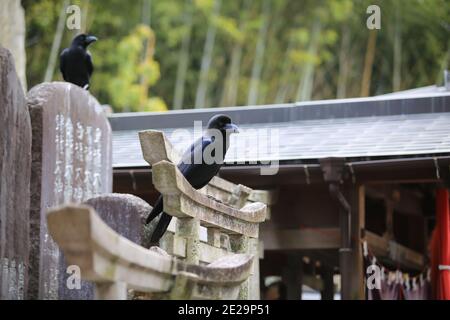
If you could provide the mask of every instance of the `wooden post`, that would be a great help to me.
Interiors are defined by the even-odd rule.
[[[347,241],[344,239],[351,239],[351,225],[354,221],[353,217],[356,212],[352,212],[350,216],[350,225],[348,221],[349,217],[343,208],[339,208],[339,214],[341,234],[341,246],[339,249],[339,266],[341,277],[341,300],[347,300],[351,299],[351,291],[352,271],[352,248],[345,244]]]
[[[390,199],[386,200],[385,199],[386,211],[386,231],[384,235],[385,238],[389,240],[394,240],[393,223],[393,214],[394,212],[393,201]]]
[[[345,158],[325,158],[320,160],[320,164],[323,172],[324,180],[329,183],[329,188],[331,196],[335,199],[339,207],[341,235],[341,245],[339,251],[339,258],[341,278],[341,296],[343,300],[356,299],[364,299],[363,272],[363,257],[361,247],[361,231],[364,227],[365,213],[365,191],[363,186],[352,184],[348,186],[349,193],[346,197],[341,189],[343,184],[344,178]]]
[[[324,286],[322,291],[321,292],[321,299],[324,300],[333,300],[334,298],[334,278],[333,280],[334,273],[332,268],[324,266],[322,271],[321,276],[322,277]]]
[[[423,248],[425,251],[428,247],[429,242],[430,238],[430,235],[428,225],[428,217],[423,217]]]
[[[287,263],[286,267],[283,270],[282,277],[283,281],[286,286],[287,290],[287,300],[301,300],[302,294],[302,288],[303,280],[302,282],[303,274],[303,265],[300,257],[294,254],[288,254]]]
[[[341,298],[344,300],[357,300],[365,298],[364,291],[363,255],[361,245],[361,230],[363,230],[365,225],[365,193],[364,186],[352,186],[350,194],[350,203],[352,208],[351,215],[351,225],[350,229],[351,241],[351,246],[350,250],[340,250],[341,291]]]

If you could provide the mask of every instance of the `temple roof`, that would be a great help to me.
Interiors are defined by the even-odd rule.
[[[213,114],[227,113],[241,129],[241,133],[232,136],[229,150],[225,159],[226,164],[261,161],[277,160],[281,162],[312,161],[327,157],[366,158],[372,159],[381,158],[418,157],[450,153],[450,92],[435,88],[431,91],[414,91],[368,98],[315,101],[311,102],[276,105],[172,111],[164,113],[144,113],[114,114],[109,118],[113,129],[113,164],[115,168],[148,166],[142,157],[137,131],[148,129],[162,130],[180,153],[196,138],[202,134],[200,129],[193,130],[194,121],[203,121],[203,126]]]

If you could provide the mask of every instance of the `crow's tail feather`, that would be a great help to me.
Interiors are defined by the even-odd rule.
[[[146,224],[150,223],[150,222],[162,212],[163,208],[163,199],[162,195],[160,195],[153,208],[151,212],[148,216],[146,220]]]
[[[163,236],[167,229],[169,225],[172,218],[173,217],[163,212],[157,225],[154,231],[153,232],[151,239],[151,243],[158,243],[161,237]]]

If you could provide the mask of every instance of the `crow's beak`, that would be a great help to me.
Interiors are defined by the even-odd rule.
[[[230,124],[226,124],[225,126],[225,130],[232,133],[239,133],[239,127],[232,123]]]
[[[97,37],[93,36],[87,36],[85,41],[87,45],[91,45],[90,44],[97,41],[98,39]]]

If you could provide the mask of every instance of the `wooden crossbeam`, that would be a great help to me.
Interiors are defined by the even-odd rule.
[[[423,268],[425,264],[425,259],[424,255],[411,249],[396,242],[380,236],[366,230],[365,234],[365,238],[368,244],[369,248],[375,256],[383,257],[393,261],[394,263],[405,267],[419,270]]]
[[[338,249],[340,245],[340,228],[316,228],[284,230],[274,229],[264,229],[262,228],[260,232],[261,233],[260,237],[263,241],[265,250],[296,250],[319,249]]]

